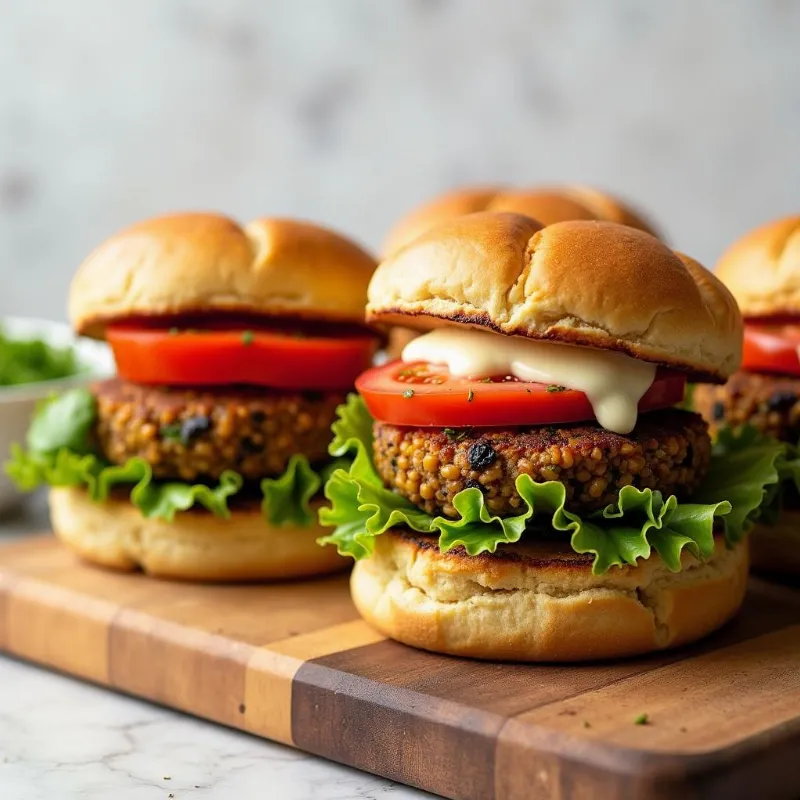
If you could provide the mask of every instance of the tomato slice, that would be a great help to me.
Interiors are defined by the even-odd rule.
[[[108,327],[107,337],[114,354],[119,374],[126,379],[140,384],[181,386],[254,385],[289,390],[343,390],[352,387],[356,376],[371,365],[378,340],[368,335],[353,335],[340,337],[296,336],[271,330],[208,330],[159,329],[119,323]]]
[[[800,345],[800,331],[796,326],[768,327],[745,325],[742,368],[757,372],[764,372],[793,375],[800,375],[800,357],[797,350]]]
[[[595,415],[587,396],[581,392],[538,383],[524,382],[511,377],[488,378],[481,380],[452,377],[445,368],[425,363],[407,364],[395,361],[369,370],[356,379],[356,385],[373,417],[389,424],[419,427],[481,427],[554,424],[593,420]],[[639,402],[639,410],[644,411],[672,406],[683,399],[686,380],[684,374],[659,369],[654,382]]]

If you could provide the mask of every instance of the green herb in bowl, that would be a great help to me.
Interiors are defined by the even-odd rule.
[[[59,348],[51,346],[40,338],[28,338],[22,339],[12,338],[0,329],[0,386],[11,386],[59,379],[75,375],[82,371],[81,366],[72,348]]]

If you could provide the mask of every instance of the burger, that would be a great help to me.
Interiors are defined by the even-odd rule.
[[[327,451],[336,407],[343,402],[356,376],[371,363],[379,339],[364,324],[366,289],[376,262],[353,242],[323,227],[286,219],[258,219],[244,226],[217,214],[187,213],[148,220],[122,231],[99,246],[80,266],[70,288],[69,315],[77,333],[108,341],[116,359],[117,377],[57,397],[39,409],[30,427],[26,449],[16,447],[6,470],[25,491],[48,484],[52,525],[57,537],[88,562],[123,570],[139,568],[153,575],[196,580],[254,580],[314,575],[340,569],[347,561],[315,544],[324,531],[316,520],[322,484],[333,463]]]
[[[438,196],[414,209],[400,219],[386,237],[382,250],[384,257],[389,257],[433,227],[465,215],[483,211],[510,212],[526,215],[547,225],[569,220],[594,220],[614,222],[632,227],[657,235],[650,223],[637,211],[619,198],[596,189],[583,186],[564,186],[522,189],[496,186],[461,188]]]
[[[430,228],[464,215],[482,211],[511,212],[529,216],[547,225],[570,220],[599,220],[624,224],[657,235],[651,225],[640,213],[618,198],[599,190],[583,186],[570,186],[518,189],[497,186],[464,188],[449,192],[439,196],[413,210],[399,220],[386,237],[382,252],[385,257],[391,256]],[[411,329],[397,327],[390,332],[389,354],[398,355],[415,334]]]
[[[708,419],[713,434],[720,437],[719,450],[725,449],[731,430],[745,430],[751,438],[770,437],[785,443],[786,452],[781,462],[781,482],[770,503],[763,508],[759,524],[752,537],[753,566],[771,571],[800,575],[800,411],[800,216],[796,215],[769,223],[749,233],[730,247],[720,260],[716,273],[734,295],[745,319],[743,363],[741,369],[723,386],[696,386],[693,393],[694,406]]]
[[[494,660],[573,661],[631,655],[682,645],[710,633],[735,614],[743,599],[748,571],[746,534],[770,484],[776,482],[779,445],[771,442],[716,458],[704,419],[681,408],[687,379],[722,382],[740,365],[742,320],[730,292],[703,267],[644,232],[614,223],[574,220],[545,226],[520,214],[488,212],[464,216],[432,229],[379,266],[370,284],[366,318],[371,324],[412,326],[423,334],[409,344],[400,360],[368,370],[355,381],[358,392],[339,411],[330,452],[353,460],[330,476],[320,520],[335,527],[323,540],[356,559],[350,589],[361,616],[387,636],[427,650]]]

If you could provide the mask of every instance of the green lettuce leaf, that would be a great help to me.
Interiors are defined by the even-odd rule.
[[[17,445],[12,446],[11,457],[4,470],[22,491],[30,492],[43,485],[86,488],[91,499],[98,502],[106,500],[114,487],[130,487],[130,500],[145,517],[172,521],[176,513],[199,505],[219,517],[230,518],[228,499],[242,490],[243,478],[233,470],[224,472],[215,486],[177,481],[154,480],[151,466],[141,458],[131,458],[123,465],[111,465],[92,452],[90,433],[96,418],[96,400],[87,389],[76,389],[46,401],[37,409],[28,432],[26,451]],[[340,458],[316,472],[303,455],[293,456],[283,476],[262,481],[264,515],[273,524],[307,526],[315,519],[309,503],[332,471],[347,464]]]
[[[65,448],[77,453],[88,453],[90,449],[89,445],[90,431],[95,420],[97,411],[96,400],[90,391],[84,388],[76,388],[61,395],[47,399],[40,403],[30,425],[27,435],[27,444],[31,451],[42,453],[54,453]]]
[[[338,459],[328,464],[318,472],[310,465],[305,455],[294,455],[290,460],[286,470],[280,477],[265,479],[260,483],[263,495],[262,510],[269,523],[280,526],[286,524],[305,527],[311,524],[316,517],[309,502],[318,494],[320,489],[332,472],[346,464],[344,460]]]
[[[780,442],[781,451],[775,462],[779,480],[768,486],[763,502],[754,516],[758,521],[770,525],[778,522],[785,492],[793,486],[795,491],[800,491],[800,446]],[[737,455],[746,450],[755,459],[761,454],[762,459],[766,457],[765,453],[777,445],[774,439],[767,437],[751,425],[745,425],[735,430],[728,427],[721,429],[714,447],[714,455],[732,465],[732,469],[739,468],[747,468],[747,464],[737,464]]]
[[[376,537],[395,525],[405,525],[417,532],[439,534],[439,544],[443,552],[462,545],[470,555],[495,551],[499,545],[518,541],[527,530],[556,531],[568,536],[574,551],[593,555],[593,572],[598,575],[617,565],[632,564],[656,551],[671,571],[679,571],[684,548],[700,559],[713,553],[715,518],[722,518],[729,543],[737,542],[752,524],[769,487],[778,483],[777,465],[782,449],[777,443],[760,442],[754,453],[748,440],[735,439],[725,455],[714,455],[708,478],[692,503],[680,504],[674,496],[664,498],[660,492],[630,486],[622,488],[617,502],[585,518],[565,509],[566,493],[564,485],[556,481],[537,483],[525,474],[518,477],[515,485],[525,505],[517,516],[499,518],[487,510],[482,492],[476,488],[461,490],[452,501],[460,518],[433,517],[385,487],[372,462],[372,422],[362,400],[352,395],[339,409],[330,453],[352,457],[349,469],[335,469],[324,489],[331,506],[320,510],[320,523],[334,527],[333,533],[321,538],[320,543],[336,545],[340,553],[359,559],[373,554]]]
[[[198,504],[215,515],[225,518],[230,516],[227,500],[241,489],[243,481],[240,475],[231,471],[224,472],[216,486],[175,481],[157,481],[153,479],[152,468],[142,458],[131,458],[123,465],[110,465],[92,454],[80,454],[64,448],[55,453],[40,453],[25,450],[14,444],[10,459],[5,466],[5,471],[21,491],[30,492],[43,485],[59,487],[84,487],[93,501],[100,502],[105,501],[116,486],[130,487],[130,500],[146,518],[160,518],[171,522],[178,511],[185,511]]]

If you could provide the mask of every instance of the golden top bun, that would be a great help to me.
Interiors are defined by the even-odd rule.
[[[734,615],[742,603],[747,582],[748,554],[746,541],[729,550],[721,536],[717,538],[714,555],[702,563],[684,551],[681,572],[672,573],[656,554],[634,566],[615,567],[602,575],[591,574],[591,557],[575,554],[565,542],[533,540],[512,545],[501,545],[496,554],[471,557],[459,549],[442,555],[434,538],[395,528],[377,537],[374,556],[356,563],[351,579],[351,593],[358,611],[375,629],[403,643],[436,652],[483,659],[562,662],[617,658],[688,644],[718,628]]]
[[[258,219],[243,226],[223,216],[209,213],[183,213],[146,220],[118,233],[99,246],[80,266],[70,288],[69,316],[78,333],[102,338],[106,322],[125,319],[216,312],[236,312],[268,317],[287,316],[363,324],[366,289],[376,263],[371,256],[352,241],[328,229],[305,222],[283,219]]]
[[[602,220],[627,225],[657,235],[649,223],[630,207],[615,197],[592,188],[580,186],[566,186],[528,190],[496,187],[469,188],[448,192],[418,207],[400,219],[387,236],[383,249],[384,256],[391,255],[423,233],[439,224],[464,215],[482,211],[508,211],[532,217],[546,225],[569,220]]]
[[[743,315],[749,317],[791,316],[800,314],[800,214],[770,222],[752,231],[737,241],[724,253],[717,266],[716,274],[729,288],[738,302]]]
[[[379,266],[370,282],[367,321],[427,330],[448,323],[482,327],[502,333],[619,351],[637,358],[682,369],[698,379],[717,381],[727,378],[741,363],[742,320],[734,299],[720,281],[693,260],[673,251],[651,235],[623,225],[592,221],[561,222],[543,228],[529,217],[508,213],[476,213],[445,223],[426,233]]]

